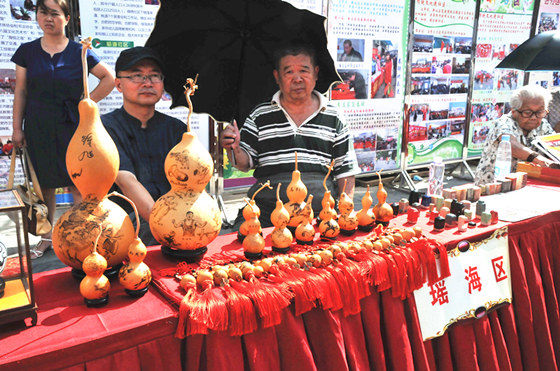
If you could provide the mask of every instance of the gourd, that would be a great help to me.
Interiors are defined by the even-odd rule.
[[[345,180],[343,189],[340,196],[339,203],[340,216],[338,220],[341,232],[345,235],[350,235],[354,234],[358,226],[358,222],[356,214],[354,210],[354,203],[352,199],[348,196],[344,190],[346,189],[347,180]]]
[[[73,267],[73,274],[81,277],[82,263],[92,250],[93,245],[99,232],[99,227],[103,231],[96,251],[106,259],[109,267],[117,267],[127,255],[128,247],[134,238],[134,228],[126,212],[116,204],[108,199],[106,194],[116,179],[120,161],[116,146],[100,121],[98,108],[95,102],[89,98],[86,57],[87,49],[91,47],[91,37],[82,42],[82,57],[84,96],[78,106],[80,117],[78,126],[69,144],[66,154],[66,166],[71,179],[84,199],[82,202],[74,205],[58,219],[53,231],[53,249],[60,260],[65,264]]]
[[[274,226],[274,228],[271,234],[271,240],[272,250],[277,252],[284,253],[288,251],[290,246],[293,241],[293,237],[291,231],[287,227],[290,216],[283,204],[280,197],[280,193],[281,183],[279,183],[277,187],[277,196],[276,207],[271,214],[271,221]]]
[[[292,179],[288,186],[286,191],[289,202],[286,207],[290,215],[290,219],[288,225],[293,231],[304,219],[302,213],[304,205],[304,201],[307,194],[307,189],[301,178],[301,174],[297,166],[297,152],[295,152],[295,169],[292,173]]]
[[[251,206],[245,206],[242,212],[242,214],[245,220],[240,226],[237,236],[238,239],[241,243],[245,237],[248,233],[247,221],[251,212],[252,207],[256,207],[257,217],[258,219],[261,213],[260,208],[256,205],[255,198],[256,195],[265,188],[273,189],[270,185],[270,181],[265,182],[253,195],[249,202]],[[258,232],[262,234],[262,230]]]
[[[305,216],[304,220],[296,229],[295,233],[296,243],[301,244],[312,245],[314,240],[315,232],[312,222],[314,215],[312,205],[313,195],[309,195],[308,199],[304,207],[303,215]]]
[[[248,230],[248,234],[244,239],[242,244],[244,251],[244,255],[249,259],[260,259],[262,256],[262,252],[264,248],[265,244],[264,238],[260,234],[261,229],[261,225],[258,219],[257,214],[256,206],[252,206],[246,199],[245,201],[250,208],[247,213],[249,218],[247,220],[248,224],[247,228]]]
[[[333,218],[330,206],[330,202],[325,202],[323,206],[323,211],[324,211],[323,215],[326,216],[321,221],[319,225],[319,230],[321,239],[330,240],[335,240],[340,232],[340,227],[337,221]]]
[[[378,222],[383,225],[387,226],[389,222],[393,217],[393,210],[390,205],[386,201],[387,197],[387,193],[384,189],[380,174],[380,172],[376,172],[379,178],[379,183],[377,195],[378,203],[374,206],[373,211]]]
[[[332,219],[337,219],[337,214],[335,208],[335,201],[327,187],[326,182],[333,168],[334,164],[334,160],[332,160],[327,173],[324,179],[323,184],[325,191],[322,201],[321,200],[322,209],[319,214],[318,218],[318,222],[319,222],[327,217],[325,213],[329,210]],[[330,207],[328,210],[326,207],[327,203],[328,203]]]
[[[375,215],[370,208],[373,202],[370,192],[369,188],[370,190],[369,184],[365,193],[361,200],[362,205],[362,209],[357,213],[358,224],[358,228],[360,231],[369,232],[372,230],[375,224]]]
[[[84,259],[82,267],[86,275],[81,281],[79,289],[82,296],[84,297],[84,301],[88,307],[95,307],[102,306],[108,303],[108,299],[110,287],[110,283],[107,277],[103,275],[103,274],[107,267],[107,262],[105,258],[96,251],[99,238],[102,234],[102,229],[98,235],[91,253]]]
[[[196,134],[190,131],[190,117],[193,111],[190,97],[198,87],[195,80],[188,78],[185,87],[185,93],[189,108],[187,120],[187,130],[183,135],[181,142],[171,149],[166,158],[164,165],[166,176],[171,186],[171,190],[156,201],[152,209],[149,220],[150,229],[154,238],[162,244],[162,253],[171,257],[190,261],[200,259],[207,250],[206,246],[218,236],[222,223],[221,214],[216,200],[211,197],[204,189],[213,175],[213,161],[211,156],[198,139]]]

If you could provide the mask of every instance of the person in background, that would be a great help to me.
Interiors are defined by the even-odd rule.
[[[139,236],[146,246],[159,244],[152,235],[149,226],[149,217],[155,201],[171,189],[164,170],[165,159],[170,150],[181,141],[183,133],[187,131],[187,126],[180,120],[156,111],[155,106],[160,100],[164,91],[163,82],[163,64],[159,56],[153,49],[146,47],[135,47],[122,51],[115,64],[116,78],[116,87],[123,97],[123,106],[115,111],[101,116],[102,121],[117,147],[120,158],[120,165],[114,189],[131,199],[137,207],[141,219]],[[132,220],[136,219],[130,205],[115,197],[114,201],[123,207],[129,214]]]
[[[252,197],[261,184],[269,180],[273,189],[263,189],[254,199],[261,211],[260,222],[263,227],[272,226],[270,216],[276,205],[276,186],[282,182],[281,197],[287,203],[286,189],[291,181],[297,150],[298,168],[302,175],[302,179],[308,190],[308,195],[313,194],[313,208],[316,214],[321,210],[321,200],[325,191],[323,187],[323,180],[327,174],[330,163],[334,160],[334,169],[326,183],[334,198],[343,190],[353,199],[355,182],[354,176],[360,172],[349,129],[334,106],[330,104],[326,98],[314,89],[320,71],[316,63],[314,51],[308,46],[292,46],[281,48],[275,52],[275,67],[273,73],[280,90],[268,101],[257,106],[246,120],[240,131],[235,121],[224,129],[220,138],[222,146],[226,149],[230,160],[235,167],[245,172],[252,168],[257,182],[248,192],[247,196]],[[243,221],[241,209],[233,227],[237,229]],[[347,180],[346,188],[342,188]]]
[[[487,134],[481,158],[477,167],[475,175],[475,184],[485,184],[494,182],[494,168],[498,146],[503,134],[509,134],[512,151],[512,171],[516,171],[516,167],[519,160],[533,163],[541,166],[548,167],[554,162],[538,153],[535,141],[538,136],[553,134],[554,130],[545,118],[551,97],[550,92],[538,85],[528,85],[515,90],[510,98],[511,112],[501,116]]]
[[[82,44],[68,39],[64,31],[70,19],[69,0],[38,0],[36,6],[36,19],[44,35],[38,39],[20,45],[10,60],[16,64],[16,82],[13,107],[13,128],[12,139],[15,147],[27,146],[30,157],[38,178],[48,209],[48,219],[53,224],[56,206],[55,190],[60,187],[69,187],[76,203],[81,201],[81,196],[74,186],[67,172],[65,160],[67,147],[79,123],[78,105],[83,93],[82,63],[81,58]],[[114,75],[107,65],[101,61],[92,51],[88,49],[87,58],[88,71],[100,80],[98,85],[90,94],[91,99],[97,102],[109,94],[114,89]],[[52,246],[51,239],[52,233],[47,233],[31,251],[32,259],[40,257]]]
[[[7,140],[6,145],[5,143],[2,147],[2,152],[6,155],[11,155],[14,147],[13,143],[11,140]]]
[[[340,56],[340,61],[355,62],[362,62],[363,58],[361,54],[353,48],[352,41],[348,39],[343,42],[344,53]]]
[[[356,71],[351,71],[349,78],[349,88],[354,90],[355,95],[355,99],[367,99],[367,89],[365,80],[360,72]]]
[[[390,53],[387,53],[385,56],[386,62],[383,70],[384,76],[385,87],[384,90],[384,96],[382,97],[386,98],[393,97],[394,93],[392,89],[393,64],[392,59]]]

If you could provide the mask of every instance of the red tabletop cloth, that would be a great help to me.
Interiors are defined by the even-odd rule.
[[[0,326],[0,370],[46,370],[63,368],[87,370],[152,369],[181,370],[181,342],[173,336],[177,324],[176,311],[151,287],[142,298],[134,299],[127,295],[117,281],[112,281],[108,305],[100,308],[90,308],[85,305],[79,290],[79,282],[71,276],[70,267],[62,269],[34,274],[33,279],[38,309],[38,321],[36,326],[25,328],[21,326],[7,325]]]

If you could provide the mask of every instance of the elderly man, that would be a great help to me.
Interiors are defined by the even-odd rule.
[[[486,184],[494,181],[494,170],[497,149],[502,135],[509,134],[512,150],[512,171],[515,171],[518,160],[530,162],[548,168],[553,162],[538,153],[535,140],[539,136],[553,134],[554,130],[545,118],[551,97],[550,92],[538,85],[528,85],[515,90],[510,98],[511,112],[501,116],[490,130],[487,136],[481,159],[476,170],[475,179],[475,184]]]
[[[355,180],[354,175],[360,172],[357,162],[349,129],[336,110],[323,95],[314,90],[319,71],[313,51],[305,47],[288,47],[275,52],[275,67],[273,74],[280,89],[271,100],[256,107],[246,120],[240,132],[235,122],[224,129],[221,139],[222,146],[227,149],[228,155],[235,167],[244,172],[253,168],[257,182],[247,193],[251,198],[260,184],[270,180],[274,190],[265,189],[257,194],[255,200],[261,211],[260,220],[263,226],[271,226],[270,215],[275,208],[276,196],[276,185],[282,182],[283,201],[287,201],[285,190],[290,182],[294,166],[296,150],[298,158],[298,169],[302,174],[302,180],[308,189],[308,194],[313,194],[313,208],[317,214],[321,209],[321,199],[324,193],[323,180],[327,174],[330,163],[334,160],[334,169],[331,176],[327,181],[327,186],[335,198],[346,182],[345,192],[353,198]],[[235,224],[239,225],[242,221],[241,212]]]
[[[344,51],[341,55],[339,60],[341,61],[354,62],[360,62],[364,61],[362,56],[358,51],[353,48],[352,41],[348,39],[343,41],[343,47]]]
[[[120,158],[120,166],[116,180],[116,188],[135,203],[141,218],[140,237],[146,245],[160,244],[151,235],[148,222],[154,201],[171,189],[164,172],[164,161],[169,151],[179,142],[187,128],[185,124],[179,120],[156,111],[155,106],[163,94],[163,79],[162,62],[154,50],[146,47],[136,47],[122,51],[115,65],[116,76],[115,83],[117,90],[123,94],[123,107],[102,116],[101,120],[117,146]],[[118,203],[126,210],[131,212],[130,206],[118,199],[113,200]]]

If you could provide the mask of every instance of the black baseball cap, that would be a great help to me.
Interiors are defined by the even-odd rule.
[[[144,59],[152,59],[159,67],[163,72],[163,64],[157,52],[149,47],[144,47],[138,46],[132,48],[126,49],[121,52],[116,62],[115,67],[115,71],[117,74],[121,71],[130,69],[132,67],[137,63]]]

